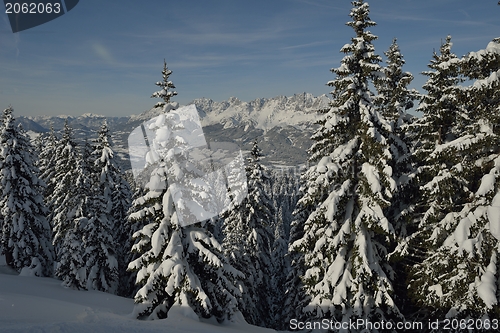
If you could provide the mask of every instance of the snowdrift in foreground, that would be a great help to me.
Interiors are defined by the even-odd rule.
[[[7,267],[4,259],[0,256],[0,332],[66,332],[70,333],[105,332],[165,332],[178,333],[271,332],[275,331],[249,325],[242,319],[236,318],[233,323],[221,324],[209,322],[200,322],[189,308],[173,308],[169,313],[169,319],[153,321],[140,321],[131,317],[134,304],[133,300],[97,291],[82,291],[67,289],[61,286],[61,281],[54,279],[23,276],[18,276]]]

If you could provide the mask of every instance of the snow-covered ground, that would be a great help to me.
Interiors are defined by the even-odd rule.
[[[276,331],[248,325],[243,319],[235,319],[233,323],[220,324],[208,321],[201,322],[189,308],[176,308],[171,310],[167,319],[154,321],[141,321],[130,317],[134,306],[133,300],[97,291],[80,291],[65,288],[61,286],[61,281],[55,279],[24,276],[20,276],[6,266],[4,257],[0,255],[0,331],[4,333],[9,332],[56,332],[60,333],[117,332],[129,332],[146,333],[150,332],[189,333],[274,332]]]

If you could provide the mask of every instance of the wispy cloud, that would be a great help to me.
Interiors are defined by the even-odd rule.
[[[134,42],[147,44],[161,42],[175,45],[200,46],[209,46],[252,47],[260,43],[264,43],[279,40],[296,35],[301,27],[300,21],[291,26],[289,17],[274,16],[272,19],[267,18],[259,24],[243,25],[236,19],[228,19],[216,21],[203,19],[195,20],[192,18],[186,18],[175,24],[173,28],[165,27],[153,31],[143,30],[139,33],[134,32],[124,33],[124,37],[134,40]],[[286,16],[286,14],[279,15]]]
[[[407,21],[426,22],[430,22],[437,23],[441,25],[445,25],[466,26],[474,26],[497,27],[500,25],[498,22],[492,23],[482,20],[474,20],[452,19],[444,19],[441,17],[432,17],[428,15],[424,16],[415,14],[416,15],[406,15],[397,13],[377,12],[376,15],[378,18],[382,18],[388,21]],[[467,15],[468,15],[465,11],[461,10],[459,11],[462,12]]]
[[[281,48],[284,50],[289,50],[298,49],[307,48],[311,47],[324,45],[331,44],[331,41],[327,40],[328,41],[319,41],[308,43],[294,45],[288,46]]]
[[[109,64],[113,64],[117,62],[116,61],[107,47],[98,42],[91,42],[91,47],[95,55],[99,58],[105,62]]]
[[[207,31],[203,32],[169,31],[160,32],[153,34],[127,34],[127,37],[139,39],[144,42],[157,41],[167,41],[174,42],[177,44],[204,45],[218,45],[239,46],[251,44],[258,42],[269,41],[283,38],[284,31],[269,29],[262,29],[262,30],[247,32],[225,32]]]
[[[196,68],[226,66],[237,64],[245,64],[249,65],[272,60],[279,60],[282,56],[276,53],[264,51],[260,52],[255,51],[250,53],[234,53],[236,52],[226,53],[222,52],[217,54],[209,53],[183,56],[181,60],[173,60],[171,63],[173,67],[182,68]]]

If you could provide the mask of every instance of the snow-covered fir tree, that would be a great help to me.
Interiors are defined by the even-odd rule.
[[[391,129],[387,137],[390,150],[393,158],[388,161],[389,165],[392,170],[392,177],[397,182],[392,197],[391,203],[385,214],[395,229],[398,239],[391,248],[398,248],[392,255],[392,264],[397,274],[394,284],[396,302],[401,310],[407,303],[407,292],[406,278],[409,262],[406,258],[406,250],[405,241],[415,230],[415,225],[412,220],[412,213],[414,209],[415,194],[418,193],[417,184],[413,181],[414,163],[411,151],[411,137],[406,135],[408,127],[413,119],[406,111],[413,107],[418,94],[415,90],[407,88],[413,79],[413,74],[403,71],[404,60],[395,38],[388,50],[384,53],[386,57],[386,66],[382,68],[383,75],[374,82],[378,93],[374,101],[379,111],[390,124]]]
[[[396,185],[390,164],[395,157],[390,148],[389,139],[392,129],[388,120],[378,112],[373,100],[374,95],[370,90],[370,84],[383,75],[379,63],[382,59],[375,54],[372,41],[378,38],[367,29],[377,24],[369,19],[369,5],[363,1],[352,1],[351,20],[347,24],[355,31],[355,36],[340,51],[346,54],[339,67],[331,70],[338,77],[327,84],[335,88],[332,92],[333,100],[320,122],[320,128],[312,138],[315,142],[310,149],[310,163],[317,163],[306,172],[306,192],[298,204],[306,209],[314,208],[305,222],[304,236],[293,244],[293,248],[304,253],[305,273],[303,277],[306,292],[312,299],[304,310],[310,319],[330,318],[343,322],[360,319],[375,321],[400,320],[401,315],[392,298],[394,271],[388,263],[388,241],[395,236],[394,228],[385,213],[390,205]]]
[[[140,288],[135,296],[136,306],[134,312],[139,318],[157,319],[167,317],[170,308],[176,304],[190,307],[196,315],[206,318],[213,317],[220,321],[230,319],[236,311],[239,290],[235,282],[240,273],[228,264],[222,252],[222,247],[208,229],[207,220],[185,225],[178,214],[188,214],[189,212],[178,213],[172,196],[173,190],[166,180],[170,177],[177,179],[182,176],[171,172],[180,165],[174,165],[172,156],[178,157],[182,163],[188,163],[176,154],[183,153],[182,143],[174,140],[164,140],[158,130],[167,128],[174,129],[179,126],[169,112],[161,114],[150,129],[158,134],[151,146],[163,148],[152,168],[144,195],[134,200],[132,212],[128,218],[132,221],[145,221],[146,225],[139,231],[134,234],[135,242],[133,249],[137,254],[137,258],[129,264],[129,269],[137,272],[136,282]],[[165,89],[152,96],[165,99],[156,106],[167,109],[171,95],[167,90],[173,86],[168,79],[170,72],[164,64],[164,82],[157,84]],[[195,182],[191,182],[194,197],[199,195],[203,189],[196,190]],[[191,168],[182,168],[183,171]]]
[[[83,258],[86,264],[87,278],[87,289],[92,289],[114,293],[118,287],[118,256],[117,229],[124,220],[123,215],[118,215],[123,220],[117,221],[113,213],[117,214],[116,209],[127,211],[128,207],[126,202],[116,202],[115,199],[123,183],[120,170],[116,163],[108,128],[105,121],[99,132],[89,159],[93,164],[89,165],[91,172],[91,186],[88,199],[89,203],[88,220],[83,230],[83,241],[84,253]]]
[[[386,57],[386,66],[381,69],[384,75],[378,78],[376,82],[376,86],[378,93],[375,99],[375,103],[385,118],[394,122],[394,125],[400,125],[404,122],[406,116],[406,111],[414,106],[414,101],[417,96],[417,92],[408,88],[409,84],[413,81],[413,76],[411,73],[402,71],[405,61],[395,38],[388,50],[384,53]]]
[[[296,265],[299,260],[295,257],[303,255],[299,253],[290,254],[288,249],[290,238],[292,242],[302,237],[295,234],[296,226],[292,227],[292,222],[294,219],[293,213],[299,197],[299,189],[300,175],[295,174],[299,172],[299,168],[289,168],[287,169],[278,169],[271,172],[272,182],[272,200],[275,213],[273,229],[274,233],[273,255],[273,272],[272,276],[273,286],[273,309],[274,321],[270,327],[277,329],[287,329],[289,320],[293,318],[299,318],[296,312],[300,313],[299,307],[294,304],[301,304],[296,299],[299,295],[303,295],[300,285],[301,284],[300,277],[304,272],[297,267],[291,268],[292,264]]]
[[[110,217],[113,221],[112,235],[116,246],[116,254],[118,261],[119,288],[118,293],[125,296],[129,296],[126,291],[128,284],[127,282],[130,277],[127,267],[130,261],[129,255],[132,244],[130,242],[132,238],[132,233],[127,222],[129,209],[130,209],[132,200],[132,193],[127,176],[122,170],[117,162],[115,154],[112,148],[113,144],[106,122],[103,125],[99,134],[99,140],[98,147],[102,146],[107,152],[107,166],[102,168],[102,172],[107,173],[107,178],[109,183],[110,195],[108,203],[110,206]],[[99,158],[96,163],[100,164],[102,159],[98,162]]]
[[[56,253],[57,263],[55,275],[62,280],[65,286],[78,289],[86,289],[86,278],[87,274],[83,257],[83,230],[88,220],[88,197],[90,190],[90,175],[83,162],[73,138],[72,130],[66,121],[63,135],[56,150],[56,171],[54,175],[54,190],[49,200],[53,207],[51,218],[54,231],[53,242]]]
[[[113,236],[116,242],[117,248],[119,283],[117,293],[124,296],[131,296],[127,291],[128,291],[130,284],[130,273],[127,269],[130,258],[131,243],[133,232],[137,231],[135,228],[132,233],[132,229],[129,229],[130,225],[127,223],[129,210],[132,202],[132,193],[128,181],[119,174],[117,174],[117,178],[115,180],[115,188],[112,199],[113,204],[111,214],[114,220],[114,225]]]
[[[49,218],[54,230],[54,237],[53,242],[56,253],[56,258],[59,258],[60,254],[59,248],[64,236],[64,234],[68,227],[69,221],[72,215],[72,207],[67,205],[61,204],[71,199],[70,190],[75,183],[73,178],[75,174],[74,169],[78,159],[78,153],[76,150],[76,144],[73,138],[72,129],[66,121],[61,140],[57,142],[55,157],[56,164],[54,167],[54,174],[50,177],[54,187],[52,192],[46,199],[49,204],[55,208],[49,214]]]
[[[465,101],[460,98],[461,94],[459,84],[462,80],[459,73],[459,59],[451,51],[452,44],[450,35],[442,45],[439,54],[435,53],[428,67],[432,70],[422,73],[429,77],[423,88],[428,92],[420,97],[421,102],[417,110],[423,112],[423,117],[419,119],[410,127],[414,133],[414,155],[418,169],[416,176],[417,182],[421,190],[418,194],[415,213],[418,223],[418,237],[428,237],[430,233],[435,233],[436,224],[443,219],[447,212],[460,210],[462,205],[468,200],[471,194],[467,186],[467,181],[461,175],[461,163],[464,153],[449,143],[466,134],[466,125],[469,121],[468,116],[464,107]],[[432,237],[439,243],[446,235],[439,232]]]
[[[40,177],[46,184],[44,192],[44,197],[46,200],[47,207],[49,211],[52,211],[52,207],[47,200],[53,192],[55,185],[54,180],[54,176],[56,169],[56,157],[57,145],[58,139],[56,135],[53,127],[52,126],[49,135],[43,135],[43,134],[38,137],[41,143],[41,148],[39,152],[39,160],[38,165],[40,172]]]
[[[453,214],[459,212],[465,203],[469,201],[472,195],[469,182],[465,177],[464,169],[470,169],[470,161],[466,157],[467,153],[460,144],[454,144],[461,141],[466,133],[467,124],[470,120],[465,107],[466,103],[463,97],[459,83],[463,81],[460,75],[459,58],[451,52],[452,45],[450,35],[441,46],[439,54],[434,52],[433,58],[428,66],[432,70],[424,72],[428,79],[423,87],[427,92],[420,97],[421,102],[417,110],[423,111],[423,117],[414,122],[410,127],[414,136],[414,156],[417,168],[415,182],[419,186],[415,202],[415,210],[413,214],[417,229],[404,244],[416,265],[412,266],[410,294],[416,299],[421,299],[422,291],[429,295],[429,290],[424,290],[426,284],[430,281],[425,276],[422,280],[418,277],[427,269],[422,268],[419,263],[430,264],[429,257],[450,234],[450,219],[448,214]],[[429,316],[432,309],[420,306],[417,316]]]
[[[447,151],[449,156],[454,154],[456,164],[452,166],[453,176],[463,180],[467,187],[464,192],[473,194],[454,201],[454,206],[440,207],[440,216],[445,216],[436,223],[429,238],[424,239],[427,247],[431,249],[423,262],[415,267],[413,279],[411,283],[419,306],[427,307],[433,316],[441,316],[474,319],[498,318],[500,311],[498,306],[500,298],[499,267],[497,256],[500,250],[500,157],[500,89],[500,38],[488,44],[486,49],[468,54],[458,62],[462,75],[473,81],[472,85],[457,90],[456,99],[467,100],[466,108],[469,121],[462,135],[442,145],[435,147],[437,151]],[[457,64],[456,59],[441,64],[440,68],[445,69],[451,64]],[[449,183],[439,183],[445,190],[454,191],[454,187],[446,188]]]
[[[234,282],[240,274],[226,262],[221,246],[207,229],[206,221],[184,226],[179,221],[172,198],[171,190],[167,185],[167,164],[162,161],[153,172],[145,195],[135,200],[135,205],[144,207],[130,215],[131,220],[145,219],[151,222],[133,235],[137,241],[132,250],[137,252],[138,258],[129,264],[129,268],[137,272],[137,284],[141,287],[135,295],[136,306],[135,311],[137,316],[152,319],[165,318],[173,304],[181,304],[191,307],[198,316],[207,318],[214,317],[220,321],[228,319],[235,313],[237,304],[236,296],[239,296],[239,291]]]
[[[263,185],[268,181],[268,177],[260,161],[261,151],[255,140],[247,162],[246,172],[248,187],[248,196],[230,211],[224,222],[224,238],[223,245],[224,251],[231,264],[245,275],[243,282],[243,294],[239,304],[240,309],[247,322],[256,325],[263,326],[270,325],[274,319],[271,312],[272,306],[272,279],[271,275],[273,271],[272,259],[273,233],[270,226],[274,217],[274,211],[271,199]]]
[[[284,168],[280,169],[270,170],[271,186],[271,192],[275,216],[273,220],[274,224],[272,226],[276,235],[283,231],[283,238],[288,240],[290,232],[290,225],[293,218],[293,212],[298,201],[299,181],[300,175],[296,175],[299,169],[293,168]]]
[[[130,210],[127,214],[127,219],[126,228],[131,236],[151,222],[144,217],[138,218],[130,218],[131,214],[141,211],[147,205],[143,200],[139,200],[139,198],[143,198],[150,189],[141,185],[147,183],[155,166],[150,164],[145,169],[138,177],[140,179],[135,179],[135,185],[133,198],[135,198],[131,204]],[[162,73],[163,81],[159,81],[155,83],[157,86],[162,88],[162,90],[154,92],[150,98],[160,98],[164,101],[155,104],[154,108],[164,108],[165,112],[175,109],[174,104],[171,104],[171,98],[177,95],[177,93],[171,89],[175,89],[173,82],[169,80],[169,76],[173,73],[167,67],[165,59]],[[129,257],[130,261],[129,262],[136,259],[133,250]],[[127,247],[129,251],[131,249],[133,244],[127,243],[132,246]],[[129,242],[132,238],[130,236]]]
[[[395,227],[398,231],[399,236],[407,237],[407,222],[408,216],[412,209],[411,205],[414,199],[412,195],[415,192],[413,188],[415,184],[411,184],[409,175],[413,173],[412,166],[413,166],[412,155],[410,151],[410,138],[405,135],[411,118],[406,111],[414,106],[414,101],[417,97],[417,93],[414,89],[409,89],[408,86],[413,79],[413,75],[408,72],[404,72],[402,68],[405,62],[395,38],[388,51],[385,52],[387,66],[382,68],[383,76],[379,77],[375,82],[378,93],[375,99],[375,103],[379,111],[389,123],[391,127],[391,131],[388,135],[388,140],[393,158],[389,160],[389,164],[392,170],[392,176],[396,181],[396,188],[388,214]]]
[[[272,263],[271,286],[272,298],[271,311],[272,317],[268,325],[268,326],[279,330],[283,324],[282,321],[283,320],[282,316],[284,303],[286,299],[286,285],[287,277],[290,271],[290,264],[287,257],[288,247],[288,242],[285,236],[284,226],[282,223],[280,228],[279,226],[275,232],[272,253]]]
[[[433,58],[428,66],[431,70],[421,73],[429,78],[423,86],[427,93],[420,95],[420,103],[416,111],[423,112],[424,118],[417,125],[420,142],[424,149],[432,149],[436,145],[446,143],[463,134],[464,126],[468,119],[467,115],[462,107],[462,102],[457,99],[459,95],[458,83],[462,82],[459,71],[459,59],[451,50],[453,44],[451,41],[451,36],[447,36],[440,48],[440,53],[434,52]]]
[[[127,270],[128,276],[122,276],[119,293],[125,296],[129,296],[134,297],[142,285],[138,283],[137,276],[137,269],[130,268],[130,263],[134,262],[143,255],[145,251],[150,249],[149,239],[146,243],[147,247],[141,248],[138,243],[140,240],[139,234],[146,226],[159,224],[163,218],[160,212],[156,212],[160,209],[162,203],[161,198],[166,194],[166,189],[160,193],[149,193],[153,191],[147,184],[151,176],[156,169],[157,165],[149,164],[134,181],[135,188],[132,202],[128,212],[123,232],[126,237],[126,241],[124,245],[125,250],[130,252],[124,259],[127,264]],[[164,102],[159,102],[155,104],[155,108],[165,108],[166,112],[175,109],[170,103],[170,98],[178,93],[169,90],[174,87],[173,83],[169,81],[169,77],[172,71],[167,69],[165,60],[164,62],[163,75],[163,82],[157,82],[156,86],[165,87],[161,90],[152,94],[151,98],[162,98]],[[161,92],[165,89],[165,95]],[[149,207],[156,207],[150,210]]]
[[[152,221],[152,217],[148,218],[144,217],[140,218],[132,218],[133,214],[141,210],[145,207],[144,202],[139,203],[139,198],[143,197],[146,193],[146,189],[141,186],[137,186],[136,182],[128,180],[130,184],[135,188],[135,190],[132,196],[131,206],[127,212],[127,217],[123,223],[120,239],[123,239],[119,243],[123,248],[123,257],[122,259],[125,265],[126,272],[120,272],[118,295],[133,298],[139,288],[136,284],[136,271],[133,271],[128,268],[129,263],[137,259],[141,255],[136,251],[132,251],[135,242],[134,238],[134,234],[142,229],[146,225]]]
[[[285,329],[289,328],[288,324],[292,319],[303,320],[307,319],[302,311],[310,301],[310,297],[306,294],[303,282],[301,278],[305,273],[305,253],[301,252],[299,248],[294,246],[295,242],[300,242],[304,236],[304,224],[308,217],[315,208],[310,200],[308,201],[299,200],[296,205],[296,209],[292,212],[293,218],[290,224],[290,230],[288,240],[288,250],[285,259],[290,268],[286,278],[285,286],[284,305],[281,312],[282,323],[276,328],[281,329]],[[305,170],[301,174],[299,180],[300,186],[297,194],[299,198],[303,198],[306,183]]]
[[[29,138],[20,125],[14,125],[13,108],[9,107],[3,111],[2,122],[0,129],[0,168],[1,172],[0,181],[0,213],[2,220],[0,246],[8,264],[19,272],[23,269],[30,269],[32,274],[39,276],[52,276],[54,255],[51,242],[52,230],[46,218],[46,207],[43,200],[44,183],[39,177],[39,170],[35,165],[37,157]]]

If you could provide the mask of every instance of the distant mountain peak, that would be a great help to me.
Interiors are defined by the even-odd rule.
[[[81,118],[106,118],[106,116],[102,115],[95,114],[91,113],[85,113],[78,117]]]
[[[221,124],[226,128],[230,128],[237,127],[243,124],[251,124],[260,129],[267,130],[277,126],[299,126],[308,124],[314,121],[318,110],[325,108],[328,104],[329,100],[327,96],[323,95],[316,97],[311,94],[303,92],[289,97],[285,96],[279,96],[271,98],[261,98],[248,102],[243,102],[235,97],[230,97],[227,101],[217,102],[206,98],[196,99],[191,102],[198,107],[203,125],[208,125]]]

